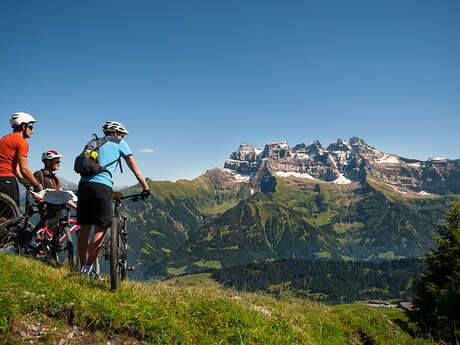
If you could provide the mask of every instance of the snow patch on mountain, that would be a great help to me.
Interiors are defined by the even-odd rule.
[[[279,171],[275,172],[276,175],[282,177],[287,177],[291,176],[299,178],[303,178],[307,179],[316,180],[316,179],[307,173],[289,172],[282,171]]]
[[[225,168],[222,169],[222,171],[231,175],[232,175],[235,180],[235,181],[240,182],[245,182],[245,183],[249,182],[249,181],[253,174],[240,174],[233,170]]]
[[[428,196],[433,195],[432,193],[428,193],[428,192],[421,190],[423,191],[418,192],[417,195],[424,196]]]
[[[380,158],[375,161],[381,164],[399,164],[400,162],[399,158],[396,156],[385,154]]]
[[[330,183],[339,184],[349,184],[353,182],[347,178],[342,174],[340,173],[338,177],[333,181]]]
[[[255,150],[256,155],[259,156],[264,150],[260,148],[254,148]]]
[[[252,174],[250,175],[239,174],[235,174],[234,177],[237,182],[249,182],[250,179]]]

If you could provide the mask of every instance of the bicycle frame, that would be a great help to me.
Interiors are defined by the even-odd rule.
[[[36,238],[40,238],[41,241],[45,241],[45,240],[50,243],[53,243],[54,234],[55,230],[54,231],[46,226],[46,223],[44,227],[39,229],[36,233]],[[80,225],[77,225],[77,220],[75,219],[69,218],[71,219],[67,222],[70,225],[69,232],[71,236],[75,231],[78,231],[80,229]],[[58,243],[60,246],[66,240],[67,236],[65,233],[59,238]],[[43,252],[39,253],[42,254],[46,254]]]

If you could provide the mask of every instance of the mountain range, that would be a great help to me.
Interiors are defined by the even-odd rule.
[[[433,245],[432,233],[444,210],[448,208],[453,200],[458,200],[460,191],[460,160],[436,159],[421,161],[381,152],[354,136],[348,141],[339,139],[325,148],[317,140],[309,145],[299,144],[291,148],[286,142],[266,144],[262,149],[244,143],[226,160],[223,168],[213,168],[192,181],[162,182],[148,180],[153,196],[147,203],[126,203],[123,211],[128,217],[130,251],[129,256],[130,264],[138,268],[132,274],[131,278],[144,279],[197,271],[206,268],[215,268],[285,258],[357,260],[378,260],[419,257]],[[139,185],[126,189],[127,194],[137,190]]]
[[[312,182],[325,182],[335,184],[350,184],[356,182],[361,183],[368,178],[391,187],[396,191],[403,194],[425,196],[432,194],[444,194],[460,193],[460,160],[450,160],[443,158],[431,159],[424,161],[399,157],[395,155],[382,153],[355,136],[348,141],[339,139],[325,148],[317,140],[309,145],[299,144],[291,148],[286,142],[267,144],[263,150],[247,144],[242,144],[237,151],[233,152],[230,157],[225,163],[225,168],[238,179],[249,179],[250,185],[257,186],[262,172],[281,177],[293,177],[310,180]]]

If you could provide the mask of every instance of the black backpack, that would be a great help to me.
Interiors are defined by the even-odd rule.
[[[117,159],[110,163],[103,166],[99,165],[99,151],[102,145],[103,145],[111,139],[102,140],[98,138],[96,134],[93,134],[94,139],[91,140],[85,147],[82,153],[76,157],[74,164],[74,170],[78,173],[83,176],[92,176],[97,174],[101,172],[107,172],[112,178],[112,174],[108,171],[107,167],[119,161],[120,167],[121,172],[123,172],[120,158]]]

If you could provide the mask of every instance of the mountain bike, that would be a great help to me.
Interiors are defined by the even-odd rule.
[[[3,218],[0,224],[0,253],[8,253],[13,251],[20,255],[23,248],[26,248],[33,236],[34,226],[29,220],[33,215],[39,212],[37,207],[31,201],[31,191],[27,190],[26,196],[25,213],[21,214],[15,202],[10,198],[2,198],[1,207],[4,215],[9,214],[10,216]]]
[[[20,214],[19,208],[12,198],[6,194],[0,192],[0,223],[2,223],[7,220],[9,219],[18,217]]]
[[[70,211],[65,202],[53,204],[46,201],[46,191],[44,192],[45,199],[40,198],[37,194],[27,190],[26,195],[25,210],[24,214],[7,220],[0,224],[0,252],[14,252],[17,254],[49,260],[59,263],[61,261],[61,253],[66,251],[69,264],[73,267],[73,242],[71,234],[80,227],[74,223],[77,222],[70,218]],[[40,219],[36,227],[28,220],[36,213],[40,214]],[[62,191],[51,191],[56,194],[63,193],[69,193]]]
[[[49,210],[49,217],[45,217],[45,222],[43,227],[39,227],[28,248],[28,255],[42,258],[46,260],[51,260],[57,263],[62,263],[67,258],[68,262],[71,267],[75,266],[74,257],[74,245],[72,235],[74,232],[78,232],[80,226],[76,224],[76,219],[70,218],[70,209],[65,205],[46,205],[52,210]]]
[[[2,193],[0,193],[0,224],[10,219],[18,217],[20,214],[19,208],[12,198],[6,194]],[[5,234],[0,233],[0,246],[5,241],[7,241],[7,238]]]
[[[137,201],[142,198],[142,193],[126,196],[119,192],[115,192],[110,196],[114,202],[114,212],[111,227],[111,232],[109,240],[104,243],[104,258],[110,261],[111,290],[117,290],[120,282],[126,279],[127,272],[135,269],[127,266],[128,243],[127,242],[127,217],[120,215],[121,200],[129,199],[133,201]]]

